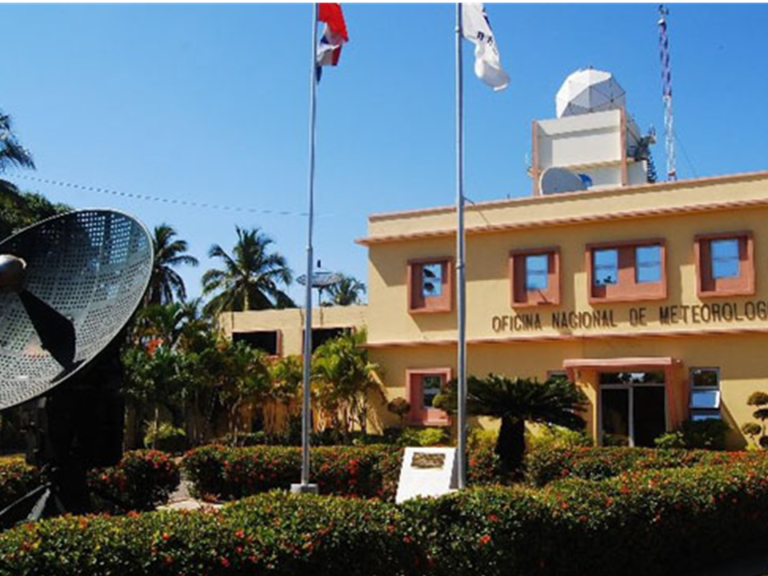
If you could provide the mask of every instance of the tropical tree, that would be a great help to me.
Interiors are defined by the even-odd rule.
[[[355,424],[362,432],[366,431],[370,405],[370,398],[373,393],[377,393],[383,401],[384,397],[383,390],[380,380],[381,367],[369,360],[368,351],[364,346],[366,339],[366,331],[354,331],[323,343],[315,352],[312,360],[313,392],[317,404],[328,422],[335,429],[347,437]]]
[[[10,168],[25,168],[34,169],[35,165],[30,153],[26,148],[21,145],[13,131],[13,123],[11,117],[4,113],[0,112],[0,174],[4,173]],[[3,179],[0,179],[0,197],[5,201],[16,202],[19,192],[15,185]]]
[[[232,342],[228,340],[223,340],[220,345],[219,352],[220,363],[217,378],[219,397],[226,408],[229,416],[230,434],[236,445],[237,437],[243,430],[242,408],[247,404],[259,405],[263,411],[265,403],[269,400],[271,389],[271,379],[265,352],[255,349],[243,342]]]
[[[525,452],[525,422],[562,426],[569,429],[582,429],[586,422],[577,414],[587,406],[587,399],[583,392],[572,383],[562,379],[552,379],[540,384],[536,379],[510,378],[490,373],[486,379],[471,377],[467,379],[467,412],[472,415],[493,417],[502,420],[495,450],[505,471],[519,471]],[[434,406],[455,412],[457,403],[457,386],[455,380],[445,393],[435,398]]]
[[[341,280],[327,289],[332,301],[323,304],[329,306],[348,306],[362,303],[363,296],[366,292],[366,287],[364,283],[351,276],[342,275]]]
[[[205,308],[210,314],[216,314],[226,311],[237,311],[295,307],[294,303],[282,289],[292,283],[292,274],[284,257],[278,253],[270,251],[273,240],[257,228],[246,230],[236,227],[238,239],[230,256],[219,244],[212,245],[209,256],[222,262],[223,268],[208,270],[203,276],[203,294],[213,296]]]
[[[303,362],[301,356],[295,355],[289,355],[279,359],[271,365],[270,370],[272,382],[271,398],[275,403],[283,408],[287,416],[287,427],[290,431],[292,420],[298,417],[300,412],[301,388],[303,377]],[[276,422],[272,422],[273,427]]]
[[[175,269],[182,265],[197,266],[199,262],[196,258],[188,254],[188,244],[185,240],[177,238],[178,234],[174,228],[167,224],[162,224],[155,227],[153,232],[154,262],[148,290],[145,299],[145,304],[168,304],[174,302],[174,296],[182,301],[186,299],[186,289],[182,278]]]

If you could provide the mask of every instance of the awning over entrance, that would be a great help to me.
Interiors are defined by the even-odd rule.
[[[565,360],[563,365],[564,369],[570,373],[571,370],[579,369],[601,371],[613,371],[620,370],[624,371],[633,370],[664,370],[665,368],[681,366],[682,362],[678,359],[670,357],[629,357],[627,358],[577,359]]]
[[[633,446],[635,433],[639,437],[644,425],[658,432],[676,428],[685,416],[685,400],[687,396],[681,371],[682,361],[671,357],[625,357],[621,358],[582,358],[565,360],[563,366],[570,380],[580,385],[585,391],[592,405],[588,415],[594,436],[599,442],[603,442],[603,418],[609,418],[617,409],[617,405],[624,405],[623,410],[632,412],[630,428]],[[663,385],[660,374],[654,378],[656,393],[648,384],[611,381],[618,373],[663,373]]]

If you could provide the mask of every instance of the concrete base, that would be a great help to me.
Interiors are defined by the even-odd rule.
[[[298,494],[318,494],[318,484],[292,484],[290,489],[291,493]]]

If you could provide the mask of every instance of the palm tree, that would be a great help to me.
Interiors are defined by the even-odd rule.
[[[35,165],[30,152],[20,144],[13,132],[13,124],[9,115],[0,112],[0,173],[4,173],[7,169],[15,167],[35,169]],[[10,195],[11,199],[19,193],[18,189],[10,182],[0,179],[0,195],[5,201]]]
[[[180,300],[186,300],[186,291],[183,279],[173,268],[182,265],[197,266],[199,262],[196,258],[186,253],[189,247],[185,240],[176,239],[177,233],[169,224],[162,224],[154,228],[153,242],[155,253],[154,263],[149,288],[145,297],[145,304],[168,304],[174,302],[174,295]]]
[[[21,145],[13,132],[13,124],[9,115],[0,112],[0,175],[10,168],[35,168],[34,162],[28,150]],[[7,180],[0,178],[0,210],[3,216],[0,225],[0,236],[5,237],[12,233],[14,227],[9,221],[9,214],[17,214],[25,211],[26,205],[17,187]]]
[[[366,287],[364,283],[351,276],[343,275],[338,283],[332,285],[328,290],[331,297],[331,302],[323,305],[346,306],[362,303],[362,297],[366,292]]]
[[[587,400],[583,392],[572,383],[561,379],[555,379],[540,383],[534,379],[509,378],[492,373],[485,380],[470,376],[467,381],[467,410],[469,414],[497,418],[502,421],[495,450],[505,471],[518,471],[522,463],[525,450],[525,423],[529,422],[560,426],[572,429],[582,429],[586,422],[577,414],[587,406]],[[435,399],[434,406],[453,411],[457,410],[456,383],[455,380],[448,391]]]
[[[226,311],[237,311],[295,307],[294,303],[281,287],[290,285],[292,278],[292,274],[284,257],[278,253],[269,251],[274,241],[257,228],[246,230],[236,227],[238,239],[231,256],[219,245],[214,243],[209,252],[209,257],[223,261],[223,269],[209,269],[202,277],[204,295],[217,294],[207,303],[206,310],[212,314],[216,314]]]

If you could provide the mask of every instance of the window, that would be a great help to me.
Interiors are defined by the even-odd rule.
[[[282,354],[282,336],[280,331],[274,330],[271,331],[266,330],[262,331],[233,332],[232,337],[233,342],[244,342],[251,347],[262,351],[271,356],[278,356]]]
[[[511,303],[512,307],[519,307],[545,305],[558,305],[560,297],[559,256],[559,247],[541,248],[515,250],[510,253]]]
[[[603,286],[611,284],[616,284],[618,281],[618,250],[613,249],[607,250],[596,250],[594,253],[594,282],[596,286]]]
[[[453,279],[452,274],[452,260],[448,257],[423,260],[413,260],[408,262],[408,289],[409,309],[410,313],[431,312],[449,312],[452,308]]]
[[[691,420],[721,419],[720,406],[720,376],[718,368],[692,368],[690,374],[690,399],[689,403],[690,415]]]
[[[587,250],[587,262],[590,288],[589,297],[591,304],[607,301],[629,301],[666,299],[665,245],[663,240],[641,240],[606,244],[588,245]]]
[[[538,255],[529,255],[525,257],[525,261],[526,277],[525,275],[526,290],[530,291],[539,290],[546,290],[548,286],[548,276],[549,272],[548,257],[545,253]]]
[[[640,246],[635,249],[636,273],[636,283],[647,283],[660,282],[662,278],[661,248],[657,245]]]
[[[755,290],[754,253],[753,241],[751,232],[741,232],[701,235],[696,237],[696,250],[698,291],[699,297],[710,297],[744,295],[753,295]]]
[[[422,376],[422,409],[428,409],[432,407],[434,399],[442,390],[443,383],[440,375],[431,374]]]
[[[319,347],[328,341],[343,335],[348,334],[351,330],[351,328],[343,327],[336,327],[332,328],[312,328],[312,353]],[[303,337],[303,331],[302,333],[302,339]]]
[[[445,426],[450,425],[450,418],[445,411],[433,407],[433,403],[436,396],[441,393],[451,378],[451,370],[447,368],[440,368],[436,369],[428,369],[408,370],[406,374],[406,396],[411,406],[408,421],[410,425],[439,426]]]
[[[439,263],[434,263],[432,264],[424,264],[422,267],[422,281],[421,285],[422,289],[422,298],[435,297],[439,297],[442,293],[442,286],[443,266]]]
[[[711,256],[712,276],[714,279],[725,278],[738,278],[740,269],[739,260],[739,244],[737,239],[723,239],[721,240],[713,240],[710,245],[711,251]]]

